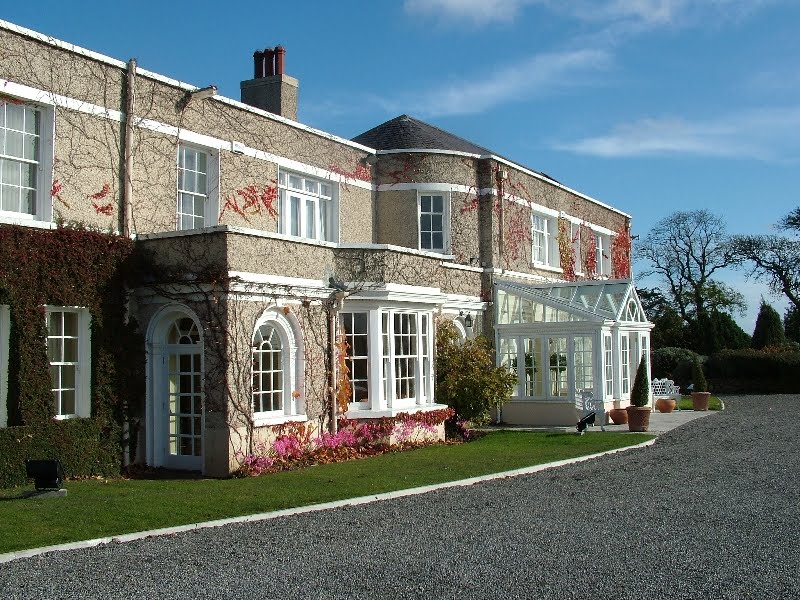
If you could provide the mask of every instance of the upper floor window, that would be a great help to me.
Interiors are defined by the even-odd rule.
[[[447,232],[446,228],[447,218],[447,204],[446,199],[444,195],[423,194],[419,195],[419,249],[440,252],[445,252],[447,248]]]
[[[51,390],[54,396],[56,418],[83,417],[90,416],[89,388],[90,380],[89,364],[90,350],[90,318],[87,310],[79,308],[46,307],[47,343],[47,350],[51,376]]]
[[[608,276],[610,272],[609,243],[608,237],[605,236],[599,233],[595,233],[596,241],[596,274],[599,276]]]
[[[532,214],[532,233],[531,237],[532,243],[532,262],[538,264],[544,264],[546,265],[550,263],[550,239],[551,235],[550,226],[550,220],[542,215]]]
[[[216,172],[215,155],[201,149],[181,144],[178,148],[177,220],[177,230],[197,229],[217,224],[216,179]]]
[[[279,208],[279,231],[284,234],[316,240],[327,241],[336,241],[335,210],[334,188],[331,183],[302,175],[280,171],[279,176],[280,199]]]
[[[51,218],[52,206],[49,195],[52,147],[52,129],[48,127],[49,113],[40,108],[0,97],[0,215],[17,218],[47,220]]]

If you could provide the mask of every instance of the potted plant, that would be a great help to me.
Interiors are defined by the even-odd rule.
[[[649,382],[647,372],[647,358],[642,355],[635,377],[632,391],[631,392],[631,406],[627,407],[628,421],[629,431],[636,432],[643,432],[648,431],[651,408],[649,405],[650,401],[650,393]]]
[[[693,385],[691,394],[693,405],[693,410],[698,411],[707,411],[710,394],[708,390],[708,384],[703,372],[702,366],[697,358],[695,358],[692,365],[692,379]]]
[[[608,411],[609,416],[614,424],[619,425],[623,425],[628,423],[628,419],[627,412],[625,408],[617,407],[616,406]]]

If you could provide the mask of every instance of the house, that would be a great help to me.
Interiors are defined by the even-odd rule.
[[[608,407],[627,400],[639,357],[647,352],[650,328],[630,280],[630,216],[542,174],[405,114],[348,140],[296,122],[299,82],[285,72],[285,50],[280,47],[253,54],[253,77],[241,83],[241,101],[220,97],[214,87],[198,88],[0,20],[0,231],[20,249],[56,240],[49,255],[73,276],[106,264],[101,278],[62,281],[24,303],[24,282],[35,266],[22,259],[0,284],[0,422],[0,447],[26,427],[38,427],[31,435],[67,436],[61,445],[82,456],[89,441],[100,463],[117,447],[146,464],[225,475],[237,467],[237,457],[284,425],[300,421],[319,427],[335,422],[338,356],[350,371],[346,417],[365,419],[440,411],[434,392],[434,353],[437,322],[451,319],[464,338],[481,333],[495,340],[499,362],[517,372],[518,388],[501,416],[509,423],[572,424],[587,406]],[[113,262],[102,254],[73,257],[70,247],[90,248],[75,236],[88,235],[100,249],[99,231],[120,232]],[[135,269],[135,284],[118,284]],[[37,394],[24,392],[34,380]]]

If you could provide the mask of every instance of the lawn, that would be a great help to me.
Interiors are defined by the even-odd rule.
[[[722,410],[722,403],[719,397],[711,395],[709,399],[709,410]],[[682,396],[679,407],[682,410],[693,410],[693,404],[691,396]]]
[[[315,504],[456,480],[545,463],[637,444],[652,438],[647,434],[595,432],[582,436],[571,433],[540,433],[503,431],[492,433],[467,444],[434,446],[362,459],[243,479],[184,479],[134,480],[123,479],[68,481],[65,486],[69,494],[64,498],[24,499],[20,495],[31,487],[0,490],[0,553],[76,541]]]

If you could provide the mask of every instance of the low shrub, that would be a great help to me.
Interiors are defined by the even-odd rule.
[[[449,321],[443,321],[438,328],[436,342],[437,347],[436,364],[436,385],[435,396],[437,401],[452,407],[461,418],[477,424],[487,423],[490,419],[491,410],[497,408],[510,399],[516,380],[516,376],[503,367],[495,367],[494,353],[489,340],[482,336],[460,343],[455,327]]]

